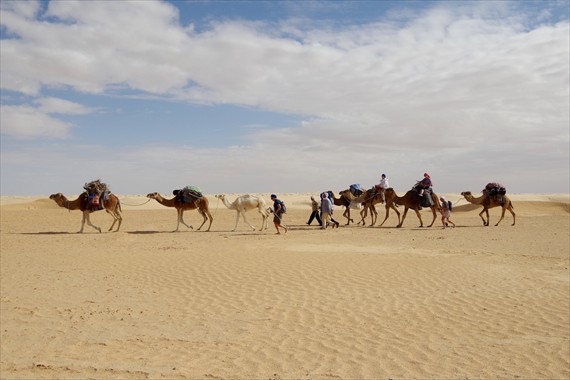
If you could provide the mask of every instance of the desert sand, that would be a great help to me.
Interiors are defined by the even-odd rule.
[[[214,220],[210,233],[184,228],[175,234],[176,212],[140,195],[121,196],[124,222],[119,232],[107,232],[113,218],[102,211],[92,214],[92,221],[104,229],[102,234],[87,226],[79,235],[81,212],[62,209],[47,197],[1,197],[1,292],[0,315],[1,328],[0,379],[13,379],[466,379],[568,379],[570,375],[570,219],[568,194],[510,194],[517,216],[515,227],[509,212],[497,228],[500,209],[491,209],[491,227],[483,226],[476,207],[468,204],[457,194],[446,194],[456,205],[452,217],[458,228],[442,230],[439,215],[433,227],[420,229],[416,214],[409,212],[403,228],[395,228],[398,219],[392,213],[383,227],[347,226],[338,207],[334,215],[341,223],[341,228],[324,230],[306,224],[310,212],[309,197],[318,193],[278,194],[289,208],[284,221],[291,228],[287,234],[277,235],[271,221],[267,231],[252,231],[241,221],[234,233],[235,212],[228,209],[212,195],[208,196]],[[185,220],[197,229],[202,219],[196,211],[185,212]],[[248,214],[250,222],[260,227],[262,218],[254,210]],[[425,225],[431,222],[430,210],[421,211]],[[380,206],[380,224],[385,210]]]

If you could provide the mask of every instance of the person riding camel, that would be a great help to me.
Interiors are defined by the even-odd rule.
[[[389,183],[386,174],[382,174],[381,177],[379,184],[375,185],[374,189],[376,194],[380,194],[383,203],[384,201],[385,203],[385,197],[384,192],[385,194],[385,189],[389,187]]]
[[[430,189],[433,185],[430,175],[428,173],[424,173],[424,177],[422,180],[418,181],[414,187],[418,192],[419,196],[423,196],[425,190],[426,190]]]

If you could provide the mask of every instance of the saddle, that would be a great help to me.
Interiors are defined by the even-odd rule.
[[[363,193],[362,186],[359,184],[352,184],[351,186],[350,184],[349,190],[351,194],[357,197],[361,195]]]
[[[482,191],[485,195],[490,196],[500,195],[502,196],[506,195],[506,188],[502,185],[498,183],[488,183]]]
[[[83,188],[87,191],[87,203],[91,211],[95,211],[100,210],[104,208],[104,202],[108,200],[110,192],[109,187],[98,179],[90,182],[85,183]]]
[[[85,196],[86,196],[87,203],[88,207],[91,211],[96,211],[104,209],[104,202],[106,202],[109,198],[110,191],[106,190],[101,193],[95,192],[87,192]]]
[[[192,203],[196,202],[204,196],[201,191],[198,187],[194,186],[187,186],[182,189],[173,190],[173,195],[175,195],[177,200],[183,203]]]

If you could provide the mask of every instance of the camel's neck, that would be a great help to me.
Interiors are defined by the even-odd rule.
[[[393,202],[398,203],[403,201],[404,199],[404,197],[402,197],[398,196],[395,192],[390,192],[392,193],[386,193],[385,195],[387,203],[388,202]]]
[[[68,200],[65,196],[62,196],[59,206],[65,208],[69,210],[76,210],[81,208],[81,201],[82,195],[80,195],[77,199],[72,201]]]
[[[224,205],[229,209],[234,209],[236,208],[234,204],[230,203],[226,196],[222,196],[221,199]]]
[[[169,199],[164,198],[160,195],[157,195],[156,199],[158,203],[159,203],[167,207],[175,207],[175,198]]]
[[[482,204],[484,200],[485,197],[484,196],[478,197],[477,198],[472,195],[467,195],[469,196],[465,196],[465,199],[469,202],[475,204]]]
[[[365,191],[359,196],[353,199],[353,202],[360,203],[362,203],[371,200],[373,197],[373,195],[371,191],[367,190],[368,191]]]

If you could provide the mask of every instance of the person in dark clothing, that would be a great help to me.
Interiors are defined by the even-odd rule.
[[[277,231],[277,234],[281,234],[279,228],[285,229],[284,230],[286,234],[288,230],[289,229],[282,224],[282,219],[284,212],[283,202],[277,198],[276,194],[271,194],[271,198],[274,203],[273,202],[274,218],[274,224]]]
[[[315,200],[313,196],[311,196],[311,200],[312,212],[310,216],[309,220],[306,225],[311,225],[312,222],[315,218],[319,225],[323,225],[319,214],[319,203]]]

